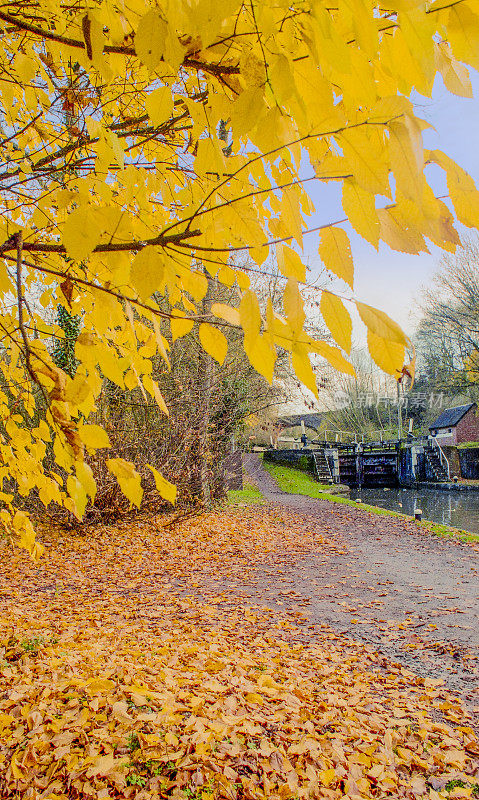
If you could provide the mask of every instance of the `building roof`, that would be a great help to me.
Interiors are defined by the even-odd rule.
[[[282,417],[277,421],[285,427],[293,427],[300,426],[303,420],[305,427],[318,431],[323,420],[323,414],[319,413],[307,413],[305,414],[299,414]]]
[[[447,428],[456,426],[459,422],[471,408],[475,407],[477,403],[471,403],[464,405],[444,410],[434,422],[434,423],[429,426],[429,430],[441,428]]]

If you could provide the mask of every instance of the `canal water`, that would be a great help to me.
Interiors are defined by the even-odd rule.
[[[479,491],[440,491],[421,487],[420,489],[382,488],[373,488],[351,489],[351,499],[359,498],[365,503],[413,516],[417,508],[422,510],[424,519],[479,534]]]

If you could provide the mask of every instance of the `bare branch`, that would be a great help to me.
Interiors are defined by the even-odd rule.
[[[142,241],[135,241],[115,243],[100,244],[93,251],[93,253],[109,252],[134,252],[142,250],[145,246],[158,246],[165,247],[169,245],[180,245],[187,239],[199,236],[203,233],[199,230],[194,230],[168,236],[161,235]],[[45,242],[23,242],[23,250],[27,252],[50,253],[57,253],[61,254],[66,253],[65,245]],[[4,244],[0,246],[0,253],[4,253],[17,248],[15,237],[10,237]]]
[[[0,18],[19,29],[36,35],[46,40],[55,41],[68,46],[80,49],[87,49],[85,41],[70,38],[28,23],[16,16],[0,11]],[[183,66],[212,74],[218,76],[237,74],[241,73],[239,65],[228,65],[209,63],[187,56],[186,56],[183,62]],[[125,45],[105,45],[104,52],[120,54],[132,56],[136,56],[135,48]]]

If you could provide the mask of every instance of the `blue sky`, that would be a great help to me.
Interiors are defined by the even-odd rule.
[[[355,297],[382,309],[400,323],[408,334],[413,334],[417,317],[414,307],[422,286],[428,284],[437,269],[442,252],[433,245],[430,246],[431,254],[424,253],[414,256],[393,251],[385,243],[380,244],[379,252],[358,236],[349,225],[344,225],[350,237],[355,265]],[[475,73],[471,76],[475,97],[471,99],[457,97],[446,91],[440,78],[437,79],[432,98],[417,97],[416,107],[418,115],[427,120],[435,129],[424,132],[425,147],[443,150],[460,164],[474,179],[479,185],[479,75]],[[311,225],[322,224],[342,217],[339,186],[332,184],[312,191],[312,195],[317,209]],[[305,251],[312,269],[320,263],[317,253],[317,237],[312,235],[305,238]],[[438,169],[433,173],[428,170],[428,176],[437,195],[445,194],[447,190],[442,171]],[[460,227],[460,234],[468,229]]]

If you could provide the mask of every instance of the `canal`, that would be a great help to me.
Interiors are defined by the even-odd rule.
[[[422,509],[424,519],[479,534],[479,491],[440,491],[422,487],[418,489],[384,488],[372,488],[352,489],[351,494],[352,499],[360,498],[364,503],[414,516],[416,509]]]

